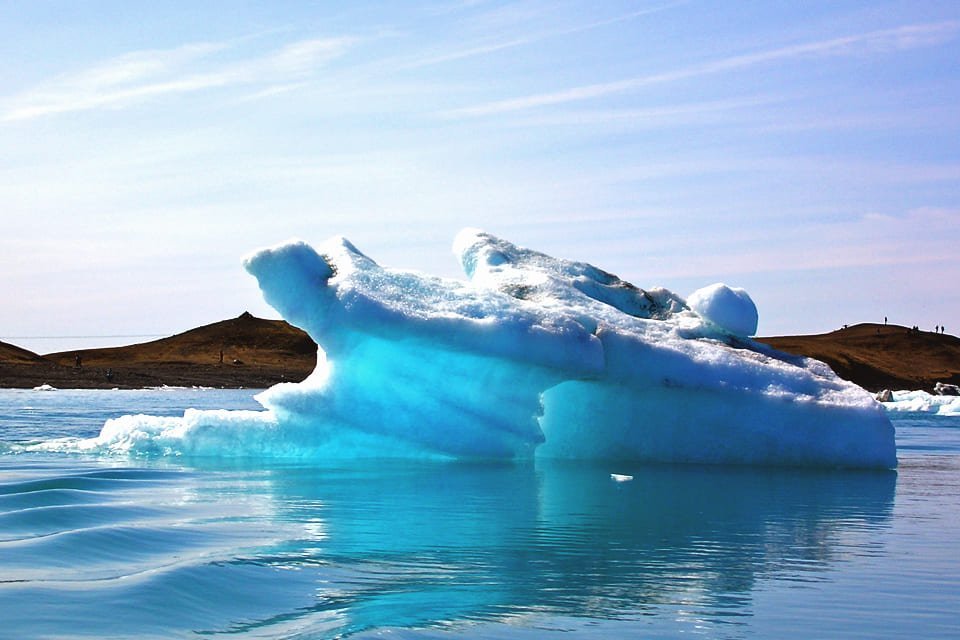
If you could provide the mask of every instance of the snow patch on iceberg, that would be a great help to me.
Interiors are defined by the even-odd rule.
[[[244,259],[246,269],[257,278],[266,300],[293,324],[306,330],[322,348],[315,373],[302,383],[277,385],[258,396],[264,412],[189,412],[179,419],[128,416],[108,423],[99,437],[83,444],[91,450],[192,455],[262,455],[332,457],[548,458],[611,459],[712,463],[893,467],[896,463],[893,429],[884,411],[868,392],[835,376],[824,363],[782,354],[745,337],[756,332],[756,307],[745,292],[719,284],[700,290],[687,301],[664,288],[642,289],[592,265],[554,258],[470,228],[458,234],[453,247],[469,280],[459,281],[381,267],[344,238],[333,238],[317,249],[297,240],[258,251]]]
[[[720,282],[697,290],[688,299],[689,307],[719,330],[734,336],[746,337],[755,335],[758,323],[758,311],[753,301],[744,289],[732,288]]]

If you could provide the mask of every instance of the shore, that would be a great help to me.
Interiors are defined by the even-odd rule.
[[[264,320],[245,313],[236,318],[200,327],[168,338],[121,347],[62,352],[40,355],[0,341],[0,388],[31,388],[47,385],[58,388],[140,388],[158,386],[195,386],[225,388],[265,388],[281,382],[300,382],[312,372],[316,363],[316,345],[307,334],[281,320]],[[864,323],[825,334],[760,338],[756,340],[791,354],[812,357],[827,363],[838,375],[874,392],[884,389],[932,390],[937,382],[960,384],[960,339],[954,336],[912,330],[901,326]]]

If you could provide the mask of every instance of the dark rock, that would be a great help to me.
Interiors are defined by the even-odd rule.
[[[937,382],[934,386],[934,391],[937,395],[946,396],[960,396],[960,386],[952,384]]]

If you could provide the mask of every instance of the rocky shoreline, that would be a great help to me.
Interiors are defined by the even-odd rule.
[[[264,320],[245,313],[236,318],[200,327],[168,338],[123,347],[81,350],[40,355],[0,341],[0,388],[32,388],[47,385],[58,388],[138,388],[162,386],[233,388],[265,388],[281,382],[297,382],[307,377],[316,365],[316,345],[307,334],[281,320]],[[864,323],[820,335],[765,337],[756,340],[788,353],[816,358],[827,363],[838,375],[876,393],[885,389],[923,390],[934,393],[937,384],[960,385],[960,339],[954,336],[920,331],[901,326]]]

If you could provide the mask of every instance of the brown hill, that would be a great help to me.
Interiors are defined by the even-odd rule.
[[[0,341],[0,387],[23,388],[31,388],[45,383],[48,372],[57,369],[57,366],[38,355],[25,349]]]
[[[6,351],[0,352],[0,387],[30,388],[44,384],[62,388],[137,388],[160,385],[264,388],[283,381],[301,381],[314,369],[316,361],[316,345],[305,333],[283,321],[264,320],[245,313],[236,318],[204,326],[170,337],[145,343],[113,348],[89,349],[48,354],[31,361],[9,358]],[[12,356],[31,353],[12,346]]]
[[[0,363],[33,363],[43,359],[39,355],[17,346],[0,341]]]
[[[840,377],[850,380],[871,391],[886,389],[920,389],[931,391],[937,381],[955,384],[960,383],[960,339],[954,336],[914,330],[895,325],[859,324],[826,334],[761,338],[756,339],[786,353],[811,357],[826,362]]]

